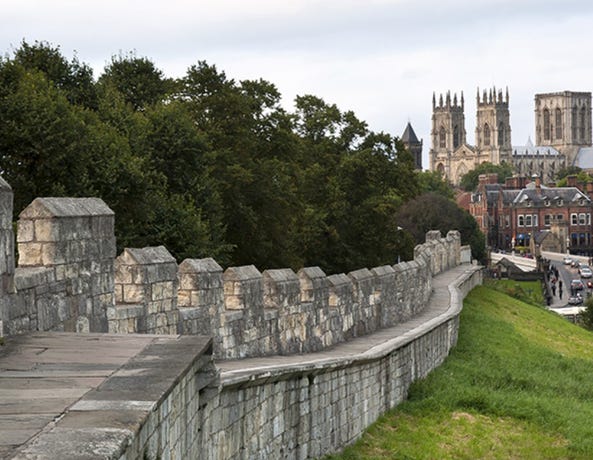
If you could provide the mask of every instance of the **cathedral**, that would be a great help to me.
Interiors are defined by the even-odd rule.
[[[509,106],[509,93],[493,88],[480,94],[479,88],[476,97],[476,116],[475,145],[468,145],[466,138],[463,92],[459,98],[447,92],[444,98],[441,93],[438,102],[434,93],[432,102],[433,112],[432,116],[431,147],[429,155],[429,170],[440,171],[452,184],[459,184],[462,176],[484,162],[498,164],[503,162],[512,163],[517,174],[530,177],[535,174],[545,182],[552,182],[558,170],[571,165],[586,167],[585,162],[593,155],[591,125],[591,93],[565,91],[558,93],[539,94],[535,96],[536,146],[529,140],[526,146],[512,146]]]

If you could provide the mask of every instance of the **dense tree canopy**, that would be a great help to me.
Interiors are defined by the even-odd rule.
[[[13,188],[17,214],[36,196],[100,196],[116,212],[116,234],[119,248],[164,244],[178,259],[212,257],[224,265],[255,264],[259,269],[316,265],[331,273],[391,263],[412,257],[416,224],[408,220],[404,225],[402,209],[422,192],[435,191],[444,199],[452,196],[446,182],[433,174],[414,171],[413,159],[396,137],[373,131],[353,114],[312,95],[297,96],[293,113],[281,107],[281,95],[272,83],[262,80],[235,81],[214,66],[202,61],[190,66],[182,79],[168,79],[150,59],[129,53],[113,57],[96,81],[88,65],[64,58],[58,48],[44,42],[24,43],[11,55],[0,59],[0,172]],[[456,215],[453,201],[446,201],[452,217]],[[428,207],[423,211],[440,213],[443,209]],[[456,228],[456,220],[439,223]]]
[[[466,211],[457,206],[454,202],[439,194],[433,192],[429,192],[420,195],[404,204],[397,213],[397,218],[400,225],[411,233],[417,243],[424,242],[426,232],[430,230],[440,230],[444,237],[449,230],[459,230],[462,244],[470,244],[473,257],[479,260],[483,260],[485,256],[485,239],[474,218]]]
[[[512,177],[513,173],[513,166],[509,163],[503,162],[497,165],[488,162],[484,162],[474,169],[463,175],[460,182],[460,186],[466,191],[472,191],[476,189],[479,179],[479,174],[496,173],[498,176],[498,183],[504,183],[507,178]]]

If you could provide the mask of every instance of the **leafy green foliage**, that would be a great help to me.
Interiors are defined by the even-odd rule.
[[[589,297],[584,301],[585,310],[581,312],[580,317],[583,326],[589,330],[593,330],[593,297]]]
[[[281,96],[274,84],[263,80],[236,81],[203,60],[189,67],[182,79],[168,79],[150,59],[130,53],[113,56],[96,83],[88,65],[64,58],[58,48],[41,41],[31,45],[25,42],[11,55],[0,60],[0,171],[13,188],[17,214],[36,196],[99,196],[116,212],[116,234],[119,247],[165,244],[176,258],[213,256],[222,264],[255,264],[258,268],[318,266],[331,273],[411,259],[415,240],[396,217],[401,206],[427,188],[443,193],[445,184],[436,177],[425,177],[414,171],[413,159],[398,140],[385,133],[373,132],[353,114],[312,95],[297,96],[293,114],[280,106]]]
[[[417,244],[424,242],[426,233],[430,230],[440,230],[444,236],[450,230],[459,230],[462,243],[471,245],[472,256],[478,260],[483,260],[485,256],[485,239],[474,218],[466,211],[462,209],[453,201],[437,193],[429,192],[418,196],[402,205],[397,214],[397,220],[402,227],[411,233]]]
[[[478,184],[480,174],[485,174],[494,173],[498,174],[498,183],[504,183],[507,178],[512,177],[513,173],[513,166],[509,163],[503,162],[499,165],[495,165],[491,163],[485,162],[474,169],[463,175],[460,182],[460,186],[466,191],[471,191],[475,190]]]

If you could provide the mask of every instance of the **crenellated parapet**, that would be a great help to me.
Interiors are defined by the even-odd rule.
[[[19,263],[15,269],[12,224],[12,192],[9,185],[0,181],[0,318],[3,334],[13,335],[33,331],[50,331],[173,334],[196,334],[212,336],[214,358],[221,359],[311,353],[406,321],[422,312],[431,294],[433,276],[461,264],[462,256],[459,232],[451,231],[443,238],[439,231],[427,232],[425,243],[416,247],[413,261],[328,275],[318,267],[304,267],[296,273],[290,269],[274,269],[261,272],[253,265],[223,268],[212,259],[186,259],[179,265],[165,247],[127,248],[116,259],[113,213],[102,200],[94,198],[38,198],[19,215],[17,235]]]

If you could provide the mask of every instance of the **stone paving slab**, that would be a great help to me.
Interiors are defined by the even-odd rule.
[[[195,361],[211,348],[211,339],[197,336],[131,335],[99,334],[36,333],[8,338],[5,345],[0,347],[0,458],[107,458],[116,453],[139,428],[149,412],[163,399]]]
[[[217,361],[216,365],[220,371],[221,384],[226,385],[242,384],[249,381],[266,379],[284,373],[290,369],[297,373],[330,365],[345,366],[351,361],[358,361],[368,359],[375,359],[378,355],[385,354],[396,345],[405,343],[417,335],[419,328],[424,329],[434,327],[442,322],[443,315],[448,315],[451,304],[449,285],[468,274],[481,269],[479,266],[464,264],[437,275],[433,279],[433,290],[428,304],[423,312],[408,321],[390,328],[386,328],[365,336],[358,337],[334,346],[320,352],[298,355],[280,356],[282,355],[237,360]]]

